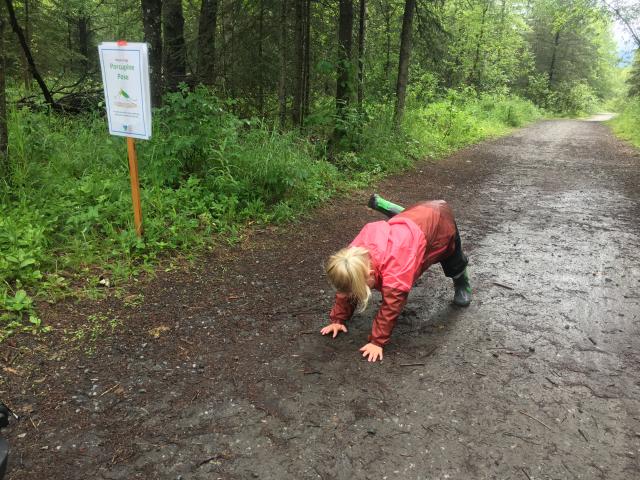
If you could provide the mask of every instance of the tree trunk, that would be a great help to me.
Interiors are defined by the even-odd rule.
[[[559,45],[560,37],[560,31],[557,31],[554,38],[554,43],[552,57],[548,77],[548,82],[550,86],[553,81],[555,73],[555,67],[557,54],[557,50]]]
[[[287,63],[287,0],[282,0],[282,3],[280,19],[279,42],[280,46],[280,75],[278,89],[279,111],[279,116],[280,128],[283,130],[286,124],[287,106],[287,96],[286,85],[287,73],[286,69]]]
[[[622,21],[633,38],[638,48],[640,49],[640,32],[636,31],[630,20],[627,15],[623,15],[619,8],[615,6],[611,5],[605,0],[604,0],[604,4],[606,5],[608,9],[612,11],[620,21]]]
[[[232,0],[230,8],[230,29],[228,30],[229,40],[229,52],[231,61],[228,66],[228,75],[227,79],[228,91],[231,98],[236,98],[236,21],[239,16],[239,11],[241,7],[241,2],[238,0]],[[235,104],[231,107],[235,112]]]
[[[343,116],[345,108],[349,105],[353,86],[351,77],[352,67],[351,63],[352,47],[353,23],[353,0],[340,0],[339,33],[339,54],[337,70],[336,107],[339,116]]]
[[[25,36],[26,44],[31,48],[31,6],[29,0],[24,0],[24,8]],[[26,56],[22,55],[23,65],[23,79],[25,90],[29,93],[31,90],[31,83],[32,79],[31,76],[26,59]]]
[[[202,0],[199,19],[198,40],[197,65],[198,80],[206,85],[213,85],[215,82],[215,39],[217,19],[217,0]]]
[[[358,72],[357,99],[358,107],[361,111],[362,108],[364,92],[364,66],[366,26],[367,8],[366,0],[360,0],[359,11],[358,47]]]
[[[89,68],[89,55],[90,33],[89,24],[90,18],[86,16],[82,15],[77,18],[78,38],[78,50],[81,56],[80,61],[80,75],[87,75]]]
[[[54,109],[56,105],[51,93],[37,70],[35,63],[30,50],[27,44],[23,31],[17,21],[14,8],[11,0],[5,0],[12,28],[18,39],[25,55],[26,56],[30,71],[32,75],[40,87],[46,102]]]
[[[184,31],[184,19],[182,7],[182,0],[164,0],[162,7],[164,34],[164,67],[166,86],[167,90],[172,91],[176,91],[179,83],[186,80],[186,69]]]
[[[303,120],[308,115],[310,106],[310,45],[311,23],[311,0],[306,0],[305,7],[305,25],[304,46],[304,50],[303,57],[304,55],[303,86]]]
[[[480,29],[476,43],[476,46],[474,60],[472,71],[472,80],[475,84],[476,90],[480,90],[481,76],[480,59],[481,47],[484,37],[484,32],[486,19],[486,15],[489,7],[489,0],[486,0],[482,13]]]
[[[501,4],[500,25],[500,40],[501,38],[502,40],[505,29],[506,13],[507,8],[506,1],[508,0],[502,0]]]
[[[396,90],[396,102],[394,118],[394,123],[398,128],[401,124],[405,107],[406,91],[408,80],[409,67],[412,44],[412,23],[415,10],[416,0],[405,0],[405,7],[404,11],[401,38],[399,62]]]
[[[161,20],[162,4],[162,0],[142,0],[142,13],[144,32],[144,40],[149,44],[150,48],[149,56],[150,72],[151,102],[153,106],[160,106],[162,99],[162,25]]]
[[[295,0],[295,15],[296,19],[295,40],[295,58],[294,85],[292,111],[292,119],[294,126],[301,126],[303,121],[304,84],[304,54],[305,50],[304,46],[305,26],[305,10],[306,0]]]
[[[264,116],[264,77],[263,72],[264,68],[263,47],[264,25],[264,10],[265,12],[264,0],[260,0],[259,20],[258,37],[258,71],[257,80],[258,84],[257,99],[257,106],[260,118]]]
[[[336,114],[339,120],[336,122],[333,133],[328,144],[328,156],[332,158],[346,132],[344,120],[346,116],[346,111],[351,99],[351,95],[353,87],[352,76],[352,57],[353,13],[353,0],[340,0],[339,12],[339,24],[338,29],[339,51],[337,67],[336,102]]]
[[[6,179],[8,182],[9,176],[8,149],[8,128],[6,102],[5,89],[5,74],[6,70],[4,32],[4,20],[2,16],[2,11],[0,8],[0,179]]]
[[[385,7],[384,14],[385,24],[386,46],[386,55],[384,71],[384,78],[388,83],[391,69],[391,6],[386,2],[384,3]]]

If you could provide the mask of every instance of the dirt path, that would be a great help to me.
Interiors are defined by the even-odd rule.
[[[240,260],[213,255],[191,273],[166,273],[139,290],[143,303],[116,300],[51,307],[44,313],[58,325],[58,333],[18,354],[20,344],[0,346],[0,358],[10,366],[3,371],[0,394],[26,415],[8,436],[14,450],[9,479],[374,479],[640,479],[640,226],[640,154],[613,138],[606,127],[597,122],[547,121],[466,150],[437,164],[424,163],[407,175],[389,179],[377,191],[404,204],[424,198],[444,198],[453,204],[469,257],[476,300],[467,310],[451,306],[452,286],[437,267],[432,268],[413,291],[381,365],[360,361],[357,349],[365,343],[374,308],[353,320],[349,334],[332,341],[317,334],[331,305],[331,294],[320,271],[326,255],[350,240],[365,222],[380,218],[363,207],[369,192],[335,202],[285,231],[261,231],[234,252]],[[73,331],[90,313],[125,322],[115,335],[99,339],[93,357],[78,351],[62,330]]]

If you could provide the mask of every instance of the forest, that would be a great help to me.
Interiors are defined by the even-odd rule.
[[[640,145],[640,54],[621,60],[613,33],[616,24],[640,47],[640,4],[613,0],[171,0],[1,0],[0,13],[0,340],[20,331],[41,332],[51,328],[38,315],[37,303],[73,296],[96,298],[105,294],[105,284],[114,287],[116,296],[131,278],[193,260],[203,251],[226,248],[253,226],[290,221],[337,195],[368,186],[385,175],[411,168],[416,160],[436,159],[483,139],[498,136],[538,119],[563,116],[580,117],[603,109],[619,113],[610,125],[621,136]],[[126,141],[107,132],[97,44],[121,39],[149,43],[154,136],[138,143],[145,235],[138,237],[133,228]]]

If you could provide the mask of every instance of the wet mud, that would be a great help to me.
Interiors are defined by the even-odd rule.
[[[370,191],[339,199],[300,222],[282,229],[259,230],[230,253],[215,252],[188,271],[164,273],[131,291],[145,300],[133,306],[113,297],[99,302],[63,303],[43,309],[58,331],[45,340],[21,339],[0,347],[5,366],[0,392],[24,417],[8,432],[13,454],[8,479],[389,479],[640,479],[640,207],[640,153],[614,138],[601,122],[560,120],[540,122],[506,137],[474,146],[438,163],[422,162],[413,172],[388,179],[376,188],[386,197],[403,204],[429,198],[443,198],[452,204],[469,258],[474,301],[466,310],[452,306],[453,287],[436,265],[416,284],[381,363],[362,362],[357,349],[365,344],[378,298],[349,324],[349,333],[333,340],[319,335],[333,300],[320,266],[327,255],[350,241],[364,223],[381,218],[364,206]],[[61,334],[97,312],[124,325],[98,341],[93,355],[76,348]],[[28,353],[19,342],[30,342]]]

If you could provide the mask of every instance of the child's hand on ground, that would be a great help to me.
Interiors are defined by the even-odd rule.
[[[368,357],[368,362],[375,362],[377,359],[382,360],[383,358],[383,348],[376,345],[372,343],[368,343],[359,350],[363,353],[363,357]]]
[[[332,323],[328,325],[321,329],[320,333],[323,335],[331,334],[334,339],[338,334],[338,333],[342,331],[342,332],[347,333],[348,331],[345,325],[337,323]]]

